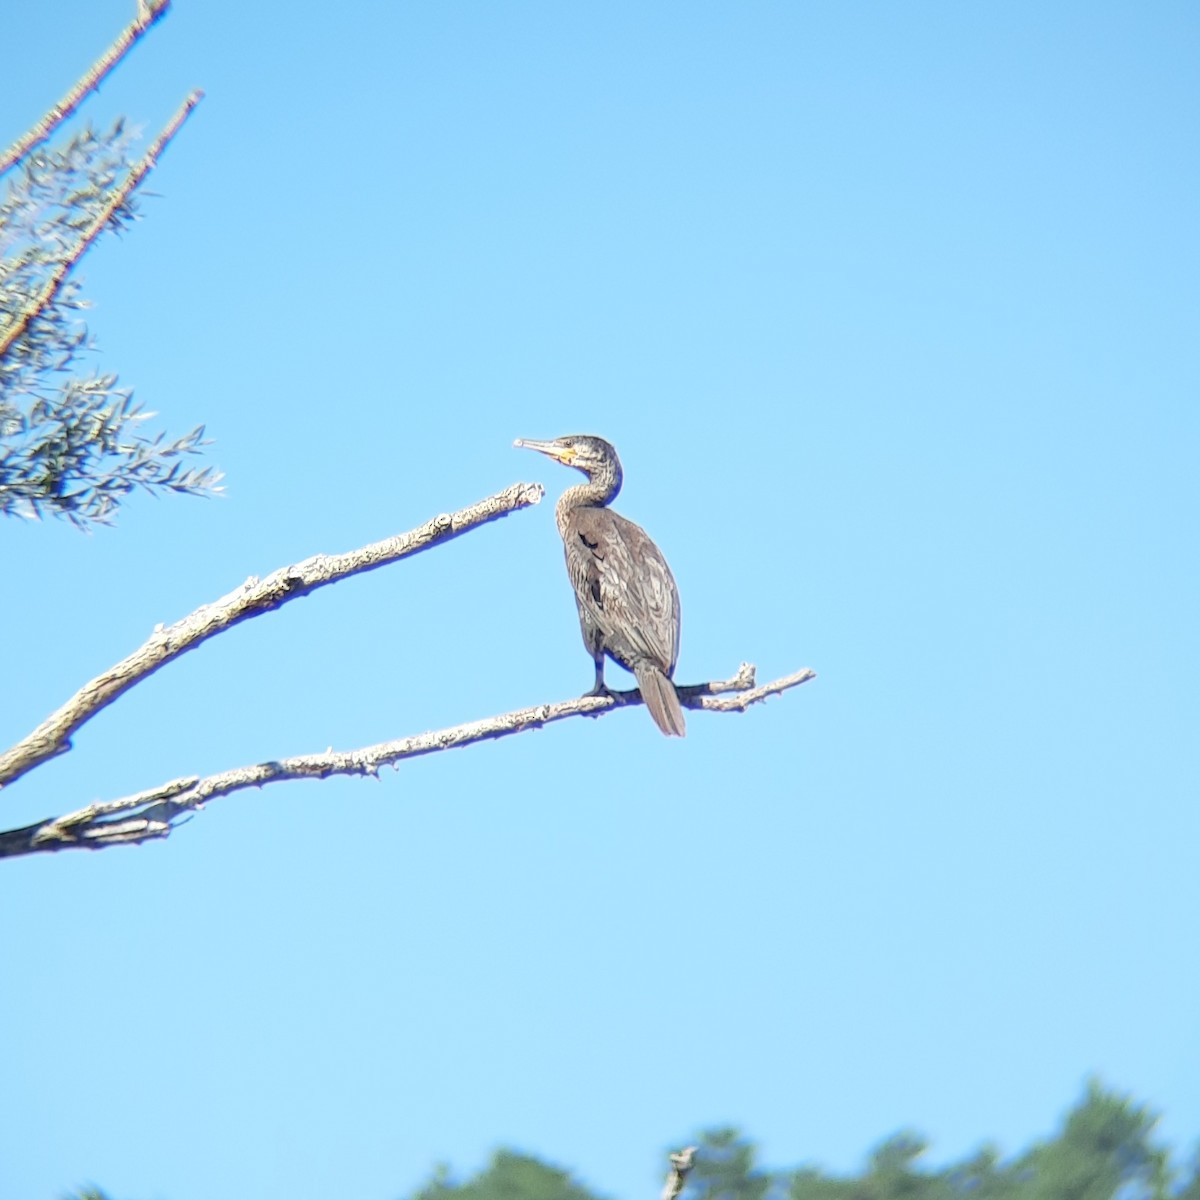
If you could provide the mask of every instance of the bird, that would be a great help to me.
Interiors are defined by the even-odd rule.
[[[623,475],[617,452],[609,442],[595,435],[571,435],[548,441],[517,439],[513,445],[534,450],[583,473],[588,481],[568,488],[558,500],[555,512],[557,526],[563,541],[567,570],[575,592],[583,641],[595,664],[595,686],[586,695],[610,695],[604,680],[605,655],[635,674],[643,699],[659,729],[667,736],[685,736],[684,714],[672,679],[677,661],[680,637],[680,604],[677,586],[663,554],[642,528],[608,507],[620,491]]]

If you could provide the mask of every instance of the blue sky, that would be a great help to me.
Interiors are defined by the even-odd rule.
[[[1182,1149],[1200,1136],[1197,606],[1200,260],[1200,16],[1193,5],[531,4],[178,4],[85,112],[100,124],[122,112],[154,133],[193,86],[208,96],[154,175],[142,225],[97,250],[84,269],[100,356],[176,432],[206,421],[229,486],[223,501],[136,499],[111,532],[6,523],[1,741],[6,745],[149,634],[257,573],[398,532],[524,478],[546,482],[548,502],[402,565],[352,580],[222,636],[143,683],[4,797],[6,828],[181,775],[388,738],[575,694],[591,685],[548,501],[577,477],[510,446],[513,438],[597,431],[621,449],[627,481],[619,506],[659,541],[680,583],[684,616],[680,680],[723,678],[750,659],[765,679],[811,665],[819,679],[742,717],[692,714],[685,742],[665,740],[637,710],[416,761],[376,782],[295,784],[221,800],[160,846],[7,862],[0,877],[8,944],[0,1006],[10,1037],[0,1099],[0,1194],[41,1199],[92,1179],[121,1198],[400,1196],[443,1160],[466,1172],[504,1143],[559,1161],[614,1198],[655,1194],[666,1148],[714,1122],[743,1125],[773,1162],[853,1167],[875,1140],[905,1125],[925,1132],[942,1160],[994,1137],[1007,1153],[1050,1131],[1092,1071],[1163,1112],[1162,1134]],[[25,130],[107,44],[134,6],[66,0],[9,13],[0,141]]]

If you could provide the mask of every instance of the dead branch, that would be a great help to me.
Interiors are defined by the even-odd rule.
[[[37,317],[53,302],[70,272],[78,263],[119,209],[155,166],[158,158],[203,97],[203,93],[197,90],[191,93],[137,165],[113,192],[103,209],[84,232],[69,254],[53,271],[42,288],[19,313],[16,320],[0,337],[0,358],[4,355]]]
[[[688,1175],[695,1165],[695,1157],[698,1147],[690,1146],[669,1155],[670,1170],[661,1195],[661,1200],[677,1200],[683,1189]]]
[[[47,140],[58,126],[75,112],[89,92],[94,91],[140,39],[167,12],[171,0],[139,0],[137,16],[120,34],[105,53],[26,135],[20,138],[0,156],[0,176],[27,156],[33,149]]]
[[[133,686],[174,659],[242,621],[255,617],[353,574],[375,569],[449,540],[476,527],[539,502],[545,491],[539,483],[520,483],[458,511],[440,515],[412,530],[339,555],[319,555],[277,570],[265,578],[252,577],[228,595],[201,607],[169,627],[158,626],[147,641],[130,655],[89,682],[20,742],[0,755],[0,789],[47,760],[70,749],[70,737],[87,721]]]
[[[226,771],[205,777],[185,777],[125,798],[103,802],[20,829],[0,833],[0,858],[72,848],[97,849],[112,845],[133,844],[168,836],[173,827],[208,801],[241,790],[289,780],[321,779],[336,775],[377,776],[381,766],[396,766],[401,760],[519,733],[571,717],[599,715],[643,702],[637,689],[535,706],[463,724],[358,749],[296,756]],[[738,711],[816,677],[808,668],[757,687],[754,667],[745,663],[732,679],[678,687],[681,703],[687,708],[715,711]]]

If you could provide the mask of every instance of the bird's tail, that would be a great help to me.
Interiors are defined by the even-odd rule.
[[[656,665],[643,661],[633,667],[643,699],[659,729],[667,736],[685,736],[686,727],[682,709],[674,685],[664,672]]]

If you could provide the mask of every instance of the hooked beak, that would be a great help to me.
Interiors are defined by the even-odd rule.
[[[563,464],[569,464],[576,457],[577,451],[570,447],[561,446],[558,442],[519,438],[514,441],[514,447],[531,449],[544,454]]]

